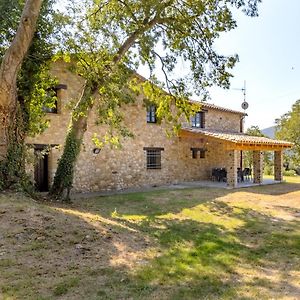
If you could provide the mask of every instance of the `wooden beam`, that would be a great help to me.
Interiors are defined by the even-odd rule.
[[[237,144],[233,143],[230,145],[226,145],[226,150],[235,150],[254,151],[279,151],[287,149],[291,148],[290,147],[285,145],[277,145],[257,144]]]
[[[243,142],[235,142],[208,135],[206,135],[202,133],[185,131],[186,130],[181,130],[179,133],[179,137],[187,139],[191,139],[195,141],[197,141],[201,139],[208,139],[206,140],[212,139],[219,142],[223,144],[224,148],[227,150],[231,150],[258,151],[278,151],[291,148],[291,145],[285,144],[267,144],[255,142],[251,143]]]

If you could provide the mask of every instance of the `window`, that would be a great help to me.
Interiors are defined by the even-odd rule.
[[[63,89],[67,89],[67,85],[63,84],[60,84],[56,86],[49,89],[46,95],[46,96],[48,99],[46,101],[51,103],[54,100],[54,102],[52,106],[51,107],[47,106],[46,105],[42,107],[42,110],[47,113],[51,113],[56,114],[59,112],[58,107],[58,101],[60,97],[59,96],[59,91]],[[54,97],[55,99],[53,99]]]
[[[58,112],[58,106],[57,99],[55,99],[54,104],[55,105],[51,107],[45,106],[42,107],[43,112],[50,113],[52,113],[57,114]]]
[[[204,149],[200,149],[200,158],[205,158],[205,150]]]
[[[192,127],[200,128],[204,128],[204,112],[198,112],[193,116],[191,117],[191,121]]]
[[[197,158],[197,153],[200,152],[200,158],[205,158],[205,152],[206,150],[202,148],[191,148],[192,154],[192,158],[195,159]]]
[[[147,123],[156,123],[156,106],[154,105],[150,105],[147,109]]]
[[[161,151],[165,149],[163,148],[144,148],[144,149],[146,152],[146,165],[147,169],[161,169]]]
[[[197,151],[198,153],[197,149],[192,148],[191,151],[192,149],[192,158],[195,159],[197,158]]]

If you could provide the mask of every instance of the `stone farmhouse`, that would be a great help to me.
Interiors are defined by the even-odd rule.
[[[93,116],[89,121],[82,148],[76,167],[73,190],[86,192],[91,191],[117,190],[135,187],[152,186],[189,181],[212,180],[212,169],[217,168],[226,169],[226,179],[228,187],[236,187],[238,182],[238,168],[243,168],[242,150],[253,150],[254,164],[253,177],[254,183],[262,183],[263,163],[263,151],[274,151],[275,180],[282,181],[282,153],[284,149],[292,147],[292,143],[265,138],[248,136],[243,133],[243,127],[244,113],[206,103],[201,106],[201,110],[192,118],[190,123],[183,123],[178,136],[167,138],[165,131],[166,125],[157,123],[154,106],[147,107],[143,104],[142,97],[138,98],[135,103],[124,106],[125,123],[134,135],[134,138],[128,138],[122,141],[122,149],[111,149],[108,145],[98,150],[92,141],[93,134],[97,132],[100,136],[103,129],[95,124]],[[57,162],[62,153],[62,147],[55,147],[64,144],[66,130],[69,124],[70,112],[66,107],[70,100],[78,98],[83,88],[83,80],[68,70],[65,63],[54,63],[52,72],[58,78],[57,95],[58,100],[56,108],[48,110],[47,116],[50,120],[50,126],[44,133],[33,138],[28,138],[27,143],[33,145],[36,152],[40,151],[51,145],[51,150],[37,161],[32,171],[38,190],[47,191],[52,181],[57,167]]]

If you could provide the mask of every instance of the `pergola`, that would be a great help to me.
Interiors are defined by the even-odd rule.
[[[290,149],[294,144],[286,141],[272,139],[264,137],[252,136],[242,133],[225,132],[208,129],[185,127],[180,130],[179,137],[196,138],[209,138],[217,141],[221,143],[225,152],[226,162],[225,161],[227,172],[227,185],[230,187],[236,187],[238,180],[237,172],[238,164],[238,156],[240,151],[253,151],[253,183],[261,184],[263,180],[263,151],[274,151],[274,180],[279,181],[283,181],[283,150]]]

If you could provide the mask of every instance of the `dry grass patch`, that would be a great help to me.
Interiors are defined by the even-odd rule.
[[[207,188],[137,193],[77,200],[70,207],[35,202],[20,195],[0,194],[0,298],[7,299],[255,299],[298,299],[300,294],[300,181],[291,183],[235,190],[228,190]]]

